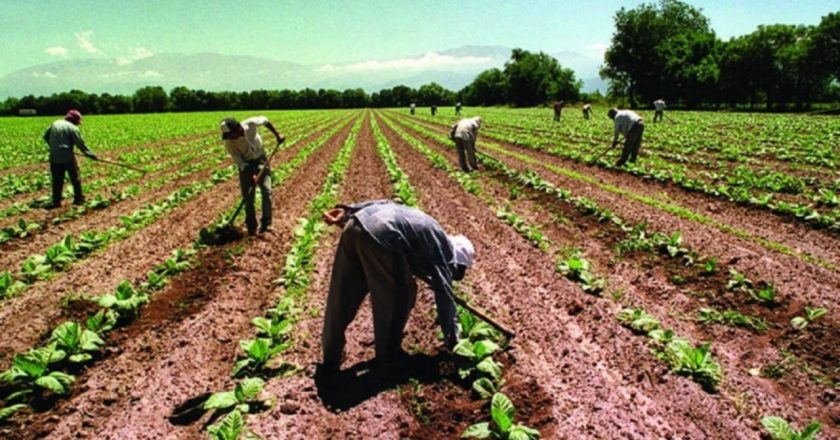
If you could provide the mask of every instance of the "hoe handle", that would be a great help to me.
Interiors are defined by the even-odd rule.
[[[279,149],[280,145],[285,142],[285,138],[277,143],[271,154],[268,157],[264,167],[261,169],[256,178],[256,181],[259,182],[272,159]],[[243,198],[235,211],[228,221],[227,226],[233,223],[233,222],[243,207],[245,202],[245,198]],[[248,195],[250,196],[252,192],[255,192],[257,185],[253,185],[250,189]]]
[[[466,309],[494,327],[507,337],[509,341],[515,336],[514,332],[496,321],[488,316],[487,314],[471,305],[461,298],[457,296],[454,296],[454,299],[457,304]]]

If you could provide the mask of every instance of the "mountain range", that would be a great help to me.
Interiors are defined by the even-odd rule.
[[[168,90],[177,86],[214,91],[229,90],[328,88],[335,89],[362,88],[370,93],[401,84],[415,88],[433,81],[451,90],[458,90],[468,84],[483,70],[494,67],[502,68],[510,55],[512,49],[500,46],[464,46],[454,49],[427,53],[410,57],[337,64],[307,65],[258,57],[204,53],[190,54],[168,53],[151,54],[139,59],[99,59],[65,60],[21,69],[0,78],[0,97],[49,94],[76,89],[94,93],[131,94],[141,86],[162,86]],[[548,53],[557,59],[563,66],[574,70],[577,78],[583,80],[583,91],[606,90],[606,83],[598,77],[599,61],[574,51]]]

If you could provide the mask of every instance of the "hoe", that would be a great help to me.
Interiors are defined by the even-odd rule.
[[[100,158],[97,158],[96,161],[125,168],[142,173],[144,177],[147,172],[146,170],[141,168],[132,166],[124,163],[108,160]],[[77,153],[76,155],[81,157],[82,155]]]

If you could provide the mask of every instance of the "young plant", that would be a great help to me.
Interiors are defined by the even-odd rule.
[[[648,314],[641,308],[630,309],[628,308],[620,311],[617,316],[617,319],[626,325],[637,333],[644,334],[648,334],[651,332],[660,328],[660,323],[656,317]]]
[[[290,319],[275,315],[268,318],[262,317],[256,317],[251,320],[251,324],[255,326],[258,329],[257,334],[269,338],[275,342],[280,342],[284,340],[293,328],[293,323]]]
[[[803,317],[799,316],[794,317],[791,321],[791,325],[798,330],[802,330],[814,321],[819,318],[825,315],[828,311],[824,308],[815,308],[805,307],[806,316]]]
[[[4,398],[5,402],[12,402],[24,399],[42,391],[47,390],[56,394],[65,394],[69,391],[69,387],[75,380],[74,376],[58,371],[49,371],[50,365],[63,360],[66,356],[65,352],[56,348],[56,343],[52,343],[47,346],[31,350],[24,354],[14,355],[11,368],[0,374],[0,383],[5,382],[16,390]]]
[[[782,418],[774,416],[768,416],[761,419],[762,424],[774,440],[815,440],[821,428],[821,424],[816,421],[810,422],[802,431],[798,431],[791,426],[787,421]]]
[[[136,316],[141,306],[149,302],[148,294],[135,290],[129,281],[125,280],[118,285],[114,294],[107,294],[93,298],[94,301],[103,308],[115,310],[121,319],[131,319]]]
[[[720,365],[713,361],[709,350],[710,344],[707,343],[694,346],[688,341],[680,338],[676,338],[667,347],[667,356],[669,363],[674,371],[678,373],[687,375],[700,384],[709,391],[714,391],[722,378],[722,373]]]
[[[257,440],[262,438],[245,428],[245,422],[243,416],[237,409],[231,412],[217,424],[209,426],[207,430],[210,440]]]
[[[244,340],[240,341],[240,346],[245,354],[245,358],[240,360],[235,363],[231,374],[236,377],[243,373],[254,373],[264,369],[267,363],[277,354],[285,350],[290,346],[290,342],[276,344],[271,338],[255,338],[257,339]]]
[[[777,300],[777,293],[774,286],[768,283],[761,287],[760,288],[751,290],[750,293],[753,299],[759,302],[770,305],[775,304]]]
[[[13,278],[11,272],[5,271],[0,273],[0,299],[11,298],[16,292],[25,287],[24,283]]]
[[[461,438],[491,439],[514,440],[534,440],[540,438],[540,432],[527,426],[515,423],[515,409],[508,397],[501,393],[495,393],[491,401],[491,418],[492,422],[483,422],[472,425],[466,429]]]
[[[590,263],[585,259],[579,255],[573,255],[564,260],[559,261],[556,268],[558,272],[562,274],[572,281],[576,282],[585,292],[596,295],[603,291],[606,286],[606,279],[602,278],[596,278],[590,271]]]
[[[263,404],[266,399],[260,399],[258,395],[262,392],[265,382],[259,378],[245,378],[237,384],[233,391],[228,391],[212,394],[202,407],[206,410],[214,409],[224,411],[234,409],[242,413],[248,413],[253,404]]]
[[[765,320],[759,317],[745,315],[735,310],[727,310],[723,312],[713,309],[707,308],[703,308],[699,310],[698,322],[705,324],[715,323],[748,328],[758,332],[766,331],[768,327]]]
[[[1,422],[9,418],[17,412],[27,406],[26,404],[15,404],[0,408],[0,422]]]
[[[704,275],[714,275],[717,271],[717,259],[713,257],[707,260],[703,263],[703,267],[701,273]]]
[[[92,359],[91,353],[99,351],[104,342],[95,332],[84,328],[78,323],[74,322],[65,322],[54,329],[51,335],[50,341],[55,344],[57,348],[65,352],[68,356],[68,360],[73,363],[80,363],[88,361]]]
[[[458,317],[462,338],[475,342],[484,339],[496,342],[501,339],[501,334],[494,328],[465,309],[459,307]]]
[[[466,378],[476,372],[484,373],[491,377],[495,382],[501,379],[502,371],[500,365],[492,359],[491,355],[501,348],[494,342],[486,339],[480,340],[474,343],[468,339],[463,339],[457,344],[453,350],[454,353],[467,358],[470,362],[469,366],[458,369],[461,378]]]
[[[106,333],[112,330],[118,321],[118,314],[112,310],[104,310],[104,309],[97,312],[96,314],[88,316],[86,323],[86,329],[100,335]]]

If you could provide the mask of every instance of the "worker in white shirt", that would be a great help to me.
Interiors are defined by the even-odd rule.
[[[634,164],[640,149],[644,127],[643,118],[636,113],[630,110],[619,110],[615,108],[611,108],[608,112],[608,117],[614,121],[615,130],[612,148],[617,145],[620,133],[624,138],[624,146],[620,159],[616,162],[616,166],[623,166],[628,160]]]
[[[653,120],[654,124],[658,121],[662,121],[664,118],[664,111],[666,104],[664,100],[660,98],[653,102],[655,109],[655,114]]]

